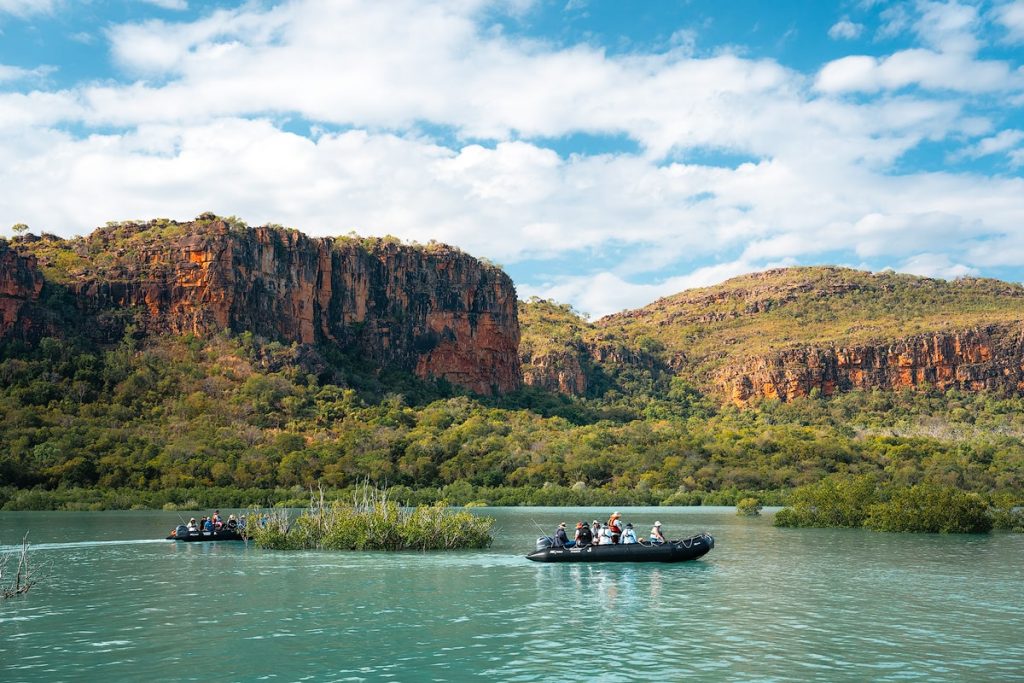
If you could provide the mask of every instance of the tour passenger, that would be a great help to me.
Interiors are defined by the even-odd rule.
[[[187,528],[190,533],[198,531],[197,523],[194,517],[188,521]]]
[[[622,531],[621,526],[621,512],[614,512],[609,519],[608,525],[612,539],[612,543],[618,543],[620,539]]]
[[[555,533],[553,547],[557,548],[570,547],[574,544],[568,540],[566,532],[566,523],[561,521]]]
[[[581,521],[577,524],[576,539],[576,545],[579,547],[590,545],[593,541],[593,535],[590,527],[586,523]]]
[[[213,529],[213,524],[211,519],[206,519],[203,528],[204,531],[208,532],[212,532],[214,528]]]
[[[632,523],[626,523],[620,542],[623,544],[635,544],[638,542]]]
[[[602,527],[601,534],[601,545],[611,545],[615,543],[611,525],[606,525]]]
[[[601,525],[598,519],[593,521],[591,525],[591,530],[593,538],[593,542],[595,545],[600,544],[600,535]]]
[[[235,515],[231,514],[228,519],[226,525],[229,530],[233,531],[237,530],[238,526],[238,522],[235,517]]]
[[[662,532],[660,521],[656,521],[650,532],[650,542],[653,544],[662,544],[666,542],[666,540]]]

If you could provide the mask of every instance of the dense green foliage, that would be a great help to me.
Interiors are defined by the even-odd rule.
[[[763,506],[757,498],[747,497],[740,500],[736,506],[738,516],[759,516]]]
[[[991,497],[987,499],[976,493],[967,493],[955,487],[931,482],[922,482],[911,486],[879,485],[878,476],[864,475],[858,477],[834,475],[813,484],[797,488],[791,495],[789,506],[775,514],[774,524],[783,527],[863,527],[880,531],[957,533],[983,533],[995,528],[1019,530],[1024,517],[1019,507],[1023,499],[1013,496]]]
[[[9,345],[0,349],[0,502],[9,509],[185,505],[191,499],[200,507],[275,503],[298,497],[316,482],[336,491],[366,481],[399,486],[403,501],[508,504],[734,504],[751,495],[770,505],[782,503],[784,491],[818,481],[832,473],[867,474],[903,487],[927,480],[969,491],[1017,496],[1024,490],[1024,398],[989,394],[856,392],[833,398],[764,403],[747,410],[717,406],[679,381],[665,394],[640,381],[625,395],[576,400],[530,389],[498,400],[461,396],[450,387],[378,374],[361,374],[343,359],[335,361],[329,378],[308,373],[298,359],[298,349],[243,337],[173,338],[143,343],[127,335],[120,345],[103,349],[79,340],[45,340],[31,348]]]
[[[327,503],[322,496],[292,521],[284,510],[268,515],[255,512],[249,516],[251,522],[245,533],[260,547],[269,549],[386,550],[446,550],[489,547],[494,518],[478,516],[466,511],[457,511],[441,503],[429,506],[421,505],[414,508],[404,508],[388,497],[387,491],[362,489],[354,500]]]
[[[885,501],[871,506],[868,516],[864,523],[866,527],[880,531],[961,533],[982,533],[991,530],[993,523],[987,512],[987,505],[979,496],[968,494],[951,487],[927,483],[923,483],[897,490]]]

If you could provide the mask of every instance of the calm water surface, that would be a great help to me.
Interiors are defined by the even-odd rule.
[[[0,681],[347,681],[370,680],[420,681],[655,680],[990,681],[1024,680],[1024,535],[957,536],[881,534],[856,530],[776,530],[769,518],[737,519],[732,508],[624,508],[626,519],[645,529],[657,517],[673,537],[706,529],[716,537],[717,547],[700,561],[675,565],[541,565],[523,559],[538,534],[534,521],[551,530],[558,521],[607,516],[609,510],[535,509],[484,509],[498,519],[496,541],[490,550],[439,554],[262,551],[240,543],[179,544],[160,540],[179,519],[175,512],[0,513],[0,542],[7,551],[28,529],[36,564],[48,564],[46,580],[25,596],[0,603]]]

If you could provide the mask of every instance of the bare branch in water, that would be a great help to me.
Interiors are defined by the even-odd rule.
[[[18,554],[18,561],[13,579],[6,578],[8,565],[11,555],[0,556],[0,599],[10,598],[16,595],[27,593],[38,581],[37,575],[31,571],[29,553],[28,532],[23,538],[21,549]]]

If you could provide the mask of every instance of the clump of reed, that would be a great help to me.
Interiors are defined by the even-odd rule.
[[[387,490],[366,486],[353,493],[351,501],[325,501],[322,489],[318,496],[311,494],[309,507],[293,520],[285,509],[268,512],[252,511],[245,533],[258,547],[270,549],[383,550],[447,550],[488,547],[492,541],[493,518],[477,516],[469,512],[454,510],[441,503],[408,508],[389,498]]]

